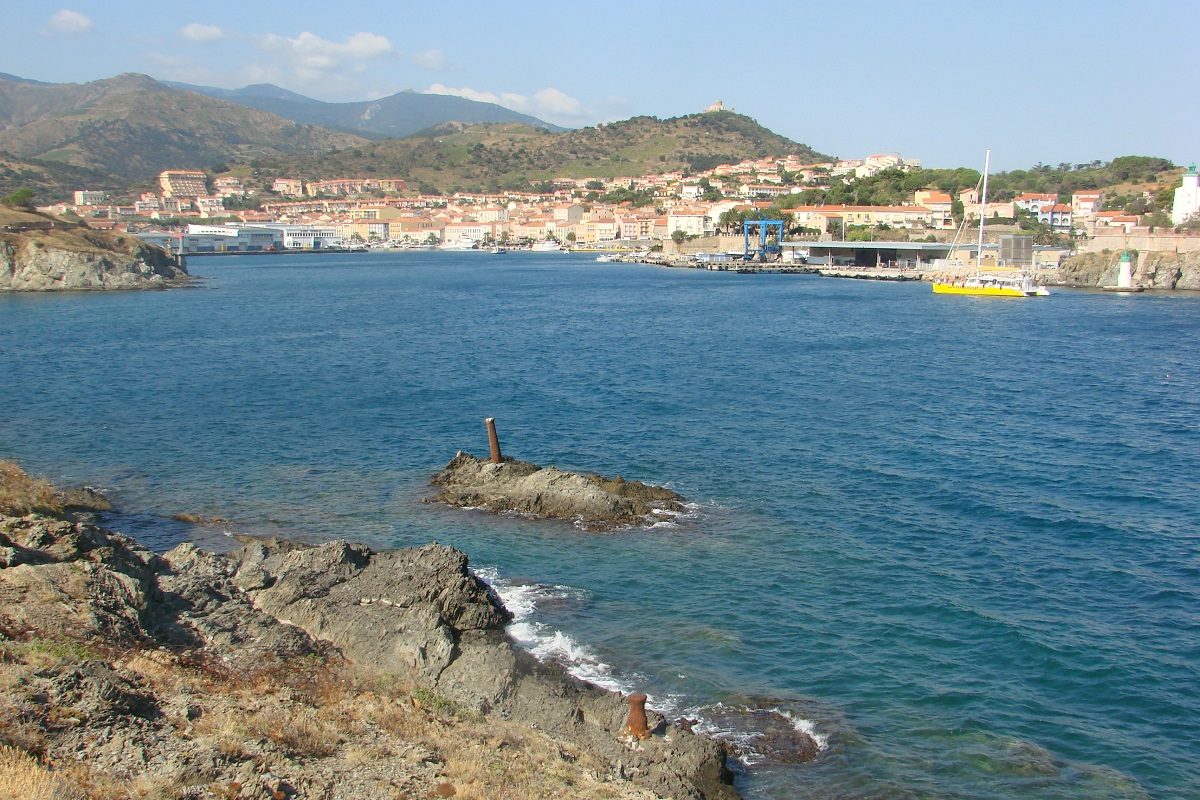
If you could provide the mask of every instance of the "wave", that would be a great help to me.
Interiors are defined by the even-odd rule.
[[[586,599],[586,592],[567,586],[511,581],[500,577],[497,570],[491,566],[475,569],[475,574],[499,596],[505,606],[513,615],[513,620],[507,628],[507,632],[517,645],[529,652],[541,662],[558,663],[572,676],[625,696],[634,690],[631,684],[616,677],[611,666],[602,660],[589,648],[581,644],[571,635],[534,619],[538,607],[552,603],[575,602]]]
[[[755,701],[727,705],[722,703],[684,708],[684,699],[678,695],[657,696],[647,693],[648,705],[670,719],[685,719],[694,731],[728,743],[740,762],[747,767],[768,763],[785,763],[809,760],[829,748],[829,736],[818,729],[816,722],[782,705]],[[551,604],[580,602],[586,599],[586,592],[569,586],[515,581],[502,578],[495,567],[480,567],[473,571],[500,599],[514,617],[506,630],[514,642],[541,662],[558,664],[575,677],[624,696],[636,690],[634,681],[617,675],[613,667],[571,635],[537,620],[537,610]]]

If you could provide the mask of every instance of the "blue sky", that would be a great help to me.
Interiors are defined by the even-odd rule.
[[[646,114],[666,117],[698,111],[717,99],[782,134],[843,159],[890,151],[919,158],[928,166],[980,166],[984,149],[992,148],[994,169],[1018,169],[1038,163],[1082,162],[1128,154],[1160,155],[1184,164],[1200,159],[1200,73],[1195,58],[1200,3],[1093,0],[885,3],[861,2],[659,3],[612,0],[605,2],[444,3],[362,0],[347,3],[258,0],[161,3],[128,0],[0,1],[0,71],[51,82],[80,82],[137,71],[163,79],[227,87],[266,81],[326,101],[371,99],[405,89],[451,93],[500,103],[560,124],[576,126]]]

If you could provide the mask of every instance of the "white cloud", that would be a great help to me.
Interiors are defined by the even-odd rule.
[[[499,96],[490,92],[483,92],[465,87],[450,87],[436,82],[424,90],[425,93],[455,96],[479,102],[501,103]],[[518,97],[524,100],[520,95],[511,95],[511,97]]]
[[[214,41],[222,38],[227,34],[219,27],[214,25],[210,25],[193,22],[181,27],[178,32],[184,38],[196,42],[205,42]]]
[[[258,68],[265,72],[274,72],[279,76],[274,80],[306,94],[330,97],[355,98],[361,96],[362,87],[356,77],[367,69],[366,62],[391,54],[393,50],[391,42],[385,36],[361,31],[341,41],[329,40],[308,32],[303,32],[294,37],[267,34],[257,38],[259,48],[270,55],[273,68]]]
[[[496,93],[478,90],[467,87],[451,87],[436,82],[423,91],[427,93],[456,96],[471,100],[494,103],[522,113],[526,113],[548,121],[571,125],[585,122],[595,115],[581,101],[553,87],[546,87],[534,92],[532,96],[511,92]]]
[[[52,15],[45,29],[45,33],[68,35],[78,35],[86,33],[92,30],[93,26],[92,20],[84,14],[67,9],[62,9]]]
[[[412,62],[418,66],[428,70],[442,70],[447,66],[448,60],[445,54],[441,51],[437,49],[430,49],[411,55]]]
[[[346,61],[364,61],[392,51],[392,45],[386,37],[376,34],[364,32],[357,33],[340,43],[325,39],[309,32],[303,32],[295,37],[284,37],[269,33],[260,39],[260,46],[265,50],[286,57],[299,67],[322,71],[335,69]]]
[[[585,113],[581,102],[559,90],[551,87],[547,87],[537,91],[533,96],[534,103],[540,112],[560,117],[577,117]]]

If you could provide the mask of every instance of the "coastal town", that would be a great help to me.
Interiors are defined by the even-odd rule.
[[[130,198],[115,198],[102,191],[76,189],[71,201],[40,207],[41,211],[78,220],[92,228],[130,233],[179,255],[274,253],[386,248],[498,249],[521,248],[643,252],[677,263],[695,263],[741,250],[744,221],[780,218],[783,237],[794,243],[849,242],[919,242],[933,245],[953,240],[961,225],[985,219],[993,236],[1027,236],[1038,245],[1020,266],[1053,267],[1068,254],[1119,248],[1133,236],[1150,243],[1145,249],[1181,252],[1179,231],[1134,208],[1149,209],[1166,187],[1128,198],[1090,189],[1058,194],[1025,190],[1000,201],[982,197],[979,185],[952,192],[926,185],[908,192],[902,202],[890,204],[806,202],[835,186],[852,188],[879,175],[920,173],[921,162],[892,152],[852,159],[807,163],[796,155],[743,160],[693,172],[677,171],[609,178],[556,178],[537,191],[418,193],[403,177],[308,179],[298,176],[266,176],[247,170],[221,172],[173,168],[159,173],[156,185]],[[1194,223],[1200,202],[1194,166],[1175,189],[1170,224],[1176,228]],[[883,263],[878,244],[870,252],[825,250],[824,264],[831,267]],[[788,248],[782,257],[808,259],[810,248]],[[1200,239],[1186,237],[1183,251],[1190,251]],[[883,250],[890,262],[898,257],[894,250]],[[723,111],[719,102],[706,111]],[[1000,262],[1000,243],[992,240]]]

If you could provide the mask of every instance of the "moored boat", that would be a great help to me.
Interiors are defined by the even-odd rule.
[[[1023,270],[998,267],[989,271],[982,268],[985,216],[981,211],[980,215],[975,272],[965,278],[941,280],[935,279],[932,283],[932,292],[939,294],[996,297],[1020,297],[1047,296],[1051,293],[1044,285],[1038,284],[1030,273]],[[980,199],[980,209],[986,208],[988,177],[990,162],[990,150],[986,151]]]

